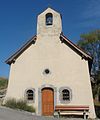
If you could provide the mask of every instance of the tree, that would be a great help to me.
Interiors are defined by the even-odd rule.
[[[92,84],[93,97],[95,99],[97,99],[95,100],[100,102],[100,77],[99,79],[96,77],[100,76],[100,74],[97,74],[97,76],[95,76],[95,84]],[[92,83],[92,82],[91,81],[91,83]]]
[[[79,47],[81,47],[83,49],[89,54],[93,57],[93,63],[91,71],[92,74],[96,75],[99,70],[100,72],[100,30],[96,30],[85,34],[81,34],[80,36],[80,40],[78,42]]]
[[[93,95],[95,99],[97,96],[99,102],[100,100],[100,30],[96,30],[85,34],[81,34],[80,36],[80,40],[78,42],[79,47],[81,47],[83,49],[89,54],[93,57],[93,62],[91,72],[92,77],[95,81],[92,85]]]

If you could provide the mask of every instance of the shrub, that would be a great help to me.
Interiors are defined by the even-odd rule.
[[[100,117],[100,102],[94,101],[96,114],[99,119]]]
[[[0,77],[0,91],[2,89],[6,89],[8,84],[8,79]]]
[[[27,102],[23,100],[10,99],[6,101],[4,105],[4,106],[9,107],[14,109],[18,109],[23,110],[30,112],[35,112],[35,108],[34,108],[31,106],[27,105]]]
[[[100,118],[100,106],[95,106],[95,109],[97,117]]]

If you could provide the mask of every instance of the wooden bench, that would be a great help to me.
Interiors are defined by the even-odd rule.
[[[63,115],[70,116],[80,116],[84,118],[84,119],[88,118],[89,110],[89,106],[62,106],[64,105],[60,106],[62,105],[59,105],[55,106],[55,108],[54,116],[57,115],[59,117]]]

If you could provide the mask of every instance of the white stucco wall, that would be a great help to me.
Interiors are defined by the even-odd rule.
[[[90,109],[90,115],[88,115],[92,118],[95,118],[95,113],[93,103],[92,93],[91,88],[89,72],[88,67],[88,61],[81,59],[81,57],[69,47],[60,41],[59,37],[62,30],[61,26],[61,22],[60,15],[54,11],[50,9],[54,16],[57,16],[56,19],[55,25],[48,28],[42,26],[41,22],[43,22],[44,14],[49,11],[48,10],[44,12],[38,17],[37,35],[37,39],[35,44],[33,44],[17,58],[14,64],[11,64],[10,74],[9,81],[8,89],[7,93],[6,98],[15,98],[20,99],[20,98],[24,99],[25,90],[28,88],[34,88],[35,90],[35,103],[31,103],[36,109],[37,114],[39,110],[38,101],[39,97],[38,96],[38,89],[43,85],[52,85],[57,88],[57,97],[56,104],[61,104],[59,98],[59,91],[60,87],[69,87],[72,91],[72,98],[69,104],[67,105],[89,105]],[[48,75],[43,74],[43,72],[47,67],[50,71],[50,74]],[[44,28],[45,31],[42,31],[43,29]],[[55,27],[59,26],[58,27],[58,28]],[[38,25],[41,24],[40,26]]]

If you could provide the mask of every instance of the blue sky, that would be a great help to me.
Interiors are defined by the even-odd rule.
[[[48,6],[56,10],[62,14],[63,30],[64,35],[66,35],[72,42],[77,43],[77,42],[80,38],[80,34],[83,33],[89,32],[89,31],[97,29],[100,29],[100,0],[0,0],[0,76],[3,76],[8,77],[9,75],[9,65],[7,65],[5,64],[5,60],[17,50],[21,46],[29,39],[34,35],[36,34],[36,25],[37,15],[46,9]]]

